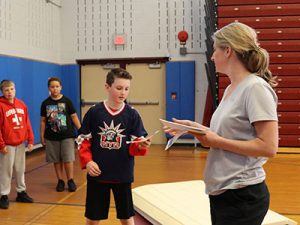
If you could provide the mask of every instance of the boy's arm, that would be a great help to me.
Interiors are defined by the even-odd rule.
[[[7,153],[5,142],[4,142],[1,129],[0,130],[0,153]]]
[[[76,141],[77,141],[78,144],[79,156],[81,167],[81,169],[85,169],[87,165],[91,160],[92,162],[92,153],[90,149],[91,145],[90,138],[92,136],[88,135],[79,135]]]
[[[27,141],[28,139],[28,144],[31,145],[29,149],[31,152],[32,146],[34,143],[34,136],[31,125],[28,112],[27,107],[26,109],[26,118],[27,132],[28,136]]]
[[[152,140],[148,139],[144,141],[139,143],[131,143],[129,147],[129,154],[132,156],[142,156],[146,155],[148,151],[151,144],[151,141]],[[133,141],[137,141],[141,139],[140,138],[137,138]]]
[[[132,143],[130,144],[129,149],[129,154],[132,156],[142,156],[146,155],[148,151],[151,144],[151,138],[147,139],[146,137],[145,139],[141,136],[146,136],[148,135],[144,128],[142,120],[140,116],[136,110],[133,110],[132,119],[133,123],[132,124],[132,129],[133,131],[131,136],[135,139],[132,141],[138,141],[140,142]]]
[[[79,135],[76,140],[78,147],[79,153],[79,157],[82,170],[83,169],[87,168],[89,173],[89,165],[90,165],[94,164],[89,162],[93,162],[92,155],[91,147],[92,135],[90,126],[91,116],[92,112],[91,111],[93,107],[91,107],[85,115],[83,119],[82,125],[78,131]]]
[[[0,130],[0,149],[4,149],[5,147],[5,143],[3,139],[2,130],[1,128]],[[3,119],[2,109],[0,112],[1,112],[0,115],[0,126],[2,129],[3,125],[4,122]]]
[[[44,137],[45,131],[46,121],[46,117],[41,116],[40,121],[40,141],[42,145],[45,145],[45,141]]]
[[[72,121],[77,129],[79,129],[81,126],[81,124],[78,117],[76,113],[74,113],[70,115],[72,120]]]
[[[2,137],[2,133],[0,129],[0,149],[4,148],[5,147],[5,143]]]

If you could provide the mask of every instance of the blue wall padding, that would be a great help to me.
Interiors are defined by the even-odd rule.
[[[80,70],[80,66],[76,64],[71,64],[73,65],[63,65],[62,68],[62,78],[61,76],[63,86],[62,93],[64,94],[72,100],[78,116],[80,118]]]
[[[193,62],[181,62],[180,65],[180,75],[181,73],[180,80],[180,90],[181,94],[180,109],[181,117],[182,119],[195,120],[195,63]]]
[[[35,144],[40,143],[40,130],[39,126],[40,122],[40,106],[42,101],[49,96],[47,84],[48,78],[52,76],[56,76],[62,79],[63,87],[62,93],[71,98],[78,114],[79,113],[80,101],[79,65],[62,65],[14,57],[0,55],[0,80],[7,79],[13,80],[16,85],[16,97],[24,101],[28,108],[30,118],[35,138]]]
[[[181,80],[180,75],[180,63],[178,62],[168,62],[166,65],[166,119],[168,120],[172,120],[172,118],[181,118],[180,107],[181,100],[180,81]],[[176,93],[176,100],[172,100],[172,93]]]
[[[173,117],[174,118],[181,119],[195,120],[195,61],[190,61],[186,62],[167,62],[166,65],[166,119],[171,121]],[[181,138],[192,138],[192,135],[185,135]],[[177,96],[174,100],[172,97],[172,94]],[[167,139],[171,137],[167,135]]]

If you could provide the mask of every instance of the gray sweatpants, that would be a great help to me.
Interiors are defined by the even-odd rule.
[[[0,194],[3,195],[7,195],[10,193],[11,187],[11,183],[13,172],[15,172],[16,184],[16,188],[17,192],[25,191],[26,190],[25,179],[25,146],[26,145],[22,144],[17,146],[12,146],[6,145],[8,152],[9,153],[5,154],[0,153]]]

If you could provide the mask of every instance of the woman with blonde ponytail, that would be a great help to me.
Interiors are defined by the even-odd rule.
[[[216,71],[227,75],[231,83],[226,89],[223,97],[211,120],[210,129],[204,134],[191,133],[199,140],[202,145],[210,147],[204,173],[204,179],[206,186],[206,193],[209,194],[212,225],[261,225],[269,207],[269,192],[265,180],[266,175],[263,166],[268,157],[275,157],[278,147],[277,97],[272,88],[277,85],[269,69],[269,56],[266,50],[259,46],[255,30],[244,24],[238,22],[234,22],[220,29],[213,34],[214,46],[214,52],[211,58],[215,63]],[[174,120],[175,122],[196,127],[201,126],[195,122],[187,120]],[[164,127],[166,132],[174,135],[179,131]]]

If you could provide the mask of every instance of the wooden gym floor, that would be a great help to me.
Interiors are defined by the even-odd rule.
[[[71,193],[66,191],[59,193],[55,191],[56,181],[53,166],[45,162],[45,158],[44,151],[36,151],[27,156],[26,181],[28,193],[34,198],[35,203],[31,204],[21,203],[16,203],[15,200],[16,195],[14,181],[12,184],[12,190],[9,197],[10,201],[10,206],[8,210],[0,209],[0,217],[1,225],[74,225],[85,224],[84,211],[86,183],[85,171],[80,169],[77,157],[75,165],[75,178],[78,188],[76,192]],[[145,157],[136,157],[135,172],[135,180],[133,187],[149,184],[171,182],[185,181],[198,179],[202,179],[202,174],[207,154],[206,150],[199,148],[194,149],[194,146],[177,146],[173,147],[168,151],[164,151],[164,146],[160,145],[153,145],[149,154]],[[300,190],[299,186],[300,180],[300,154],[292,154],[280,153],[274,158],[270,159],[265,166],[267,177],[267,181],[271,195],[271,203],[270,208],[274,211],[294,220],[300,223]],[[111,205],[109,219],[100,223],[107,225],[111,225],[120,224],[116,217],[114,204],[112,201]]]

